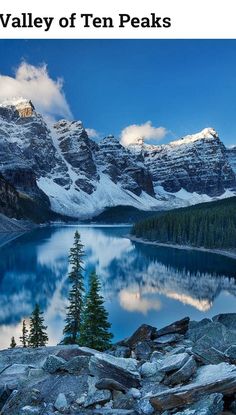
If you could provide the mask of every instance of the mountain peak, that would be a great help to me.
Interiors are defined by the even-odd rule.
[[[210,139],[214,140],[219,138],[219,136],[215,129],[210,127],[208,127],[197,133],[196,134],[190,135],[185,136],[178,140],[176,140],[170,143],[172,145],[176,145],[189,144],[189,143],[204,139]]]
[[[0,105],[0,107],[15,107],[21,117],[31,117],[33,114],[35,109],[33,104],[31,100],[26,99],[22,97],[13,97],[13,98],[3,101]]]

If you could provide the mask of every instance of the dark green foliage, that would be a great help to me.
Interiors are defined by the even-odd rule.
[[[46,332],[47,328],[44,324],[44,320],[43,313],[40,309],[39,305],[37,304],[36,304],[30,318],[30,326],[28,342],[30,347],[36,347],[45,346],[48,341],[48,337]]]
[[[20,342],[22,343],[23,347],[27,347],[28,339],[28,331],[26,326],[26,322],[27,321],[23,320],[22,327],[22,336],[20,338]]]
[[[67,308],[66,324],[63,332],[65,336],[62,343],[65,344],[76,344],[77,342],[80,330],[82,314],[83,306],[83,298],[84,292],[82,259],[84,255],[83,248],[80,239],[80,235],[78,231],[76,231],[74,237],[74,242],[73,246],[70,250],[69,258],[69,262],[71,266],[71,271],[68,276],[71,284],[72,284],[69,294],[69,304]]]
[[[236,197],[226,199],[215,202],[207,203],[179,209],[167,212],[161,216],[147,219],[134,225],[131,233],[137,237],[162,243],[169,243],[183,245],[189,245],[197,247],[202,247],[216,249],[229,249],[236,248]]]
[[[10,348],[15,348],[16,346],[16,342],[14,337],[11,338]]]
[[[89,290],[86,298],[81,329],[79,343],[82,346],[86,346],[101,351],[107,350],[111,345],[111,340],[113,336],[109,330],[111,326],[108,320],[108,314],[104,307],[104,300],[100,293],[101,286],[98,277],[95,272],[92,272],[90,276],[89,285]]]

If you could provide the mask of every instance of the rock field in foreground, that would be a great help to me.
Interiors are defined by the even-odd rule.
[[[59,346],[34,349],[30,348],[17,348],[0,351],[0,415],[49,415],[58,414],[85,415],[89,414],[106,415],[171,415],[219,415],[225,410],[236,414],[236,314],[221,314],[211,319],[204,319],[198,322],[183,319],[159,330],[144,324],[130,337],[114,345],[111,350],[103,353],[87,348],[76,346]]]

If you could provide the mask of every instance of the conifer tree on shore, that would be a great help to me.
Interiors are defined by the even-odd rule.
[[[78,231],[76,231],[74,237],[74,242],[73,246],[70,250],[69,258],[69,262],[71,266],[71,270],[68,277],[71,284],[71,288],[69,294],[69,304],[67,307],[66,324],[64,330],[63,329],[64,338],[62,342],[64,344],[74,344],[78,343],[78,339],[80,332],[82,315],[83,305],[84,289],[82,259],[84,255],[83,246],[80,239],[80,235]]]
[[[20,336],[20,341],[22,344],[25,349],[27,347],[28,339],[28,330],[26,326],[26,322],[27,321],[23,320],[22,327],[22,336]]]
[[[10,348],[15,348],[17,344],[16,343],[14,336],[11,338]]]
[[[104,300],[100,293],[101,286],[97,275],[95,271],[91,273],[89,283],[89,289],[88,293],[86,297],[83,315],[83,318],[79,340],[79,344],[82,346],[85,346],[93,348],[99,351],[104,351],[108,349],[111,345],[111,340],[113,336],[109,330],[111,326],[108,320],[108,314],[104,306]]]
[[[29,346],[34,347],[36,347],[45,346],[48,341],[48,336],[46,332],[47,328],[44,324],[44,320],[43,313],[40,309],[39,305],[37,304],[36,304],[30,318],[30,326],[28,342],[29,342]]]

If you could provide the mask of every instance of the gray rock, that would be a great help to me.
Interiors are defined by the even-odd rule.
[[[150,415],[154,414],[155,411],[153,407],[150,403],[150,398],[151,397],[147,396],[140,399],[135,406],[135,408],[139,415]]]
[[[222,347],[224,336],[226,332],[226,329],[221,323],[217,322],[209,322],[208,324],[207,320],[204,324],[201,322],[188,331],[188,338],[194,342],[194,343],[204,336],[209,336],[216,345],[215,347]]]
[[[25,406],[21,409],[20,414],[21,415],[41,415],[42,413],[42,409],[40,407],[30,406]]]
[[[158,337],[155,341],[156,344],[165,345],[171,344],[183,340],[183,336],[177,333],[178,334],[172,333],[174,334],[169,334],[163,335]]]
[[[232,345],[226,350],[225,354],[229,359],[231,363],[236,364],[236,345]]]
[[[58,372],[58,371],[62,371],[64,370],[64,366],[66,362],[65,360],[60,357],[53,355],[49,355],[46,359],[45,363],[43,365],[43,369],[47,372],[52,374]]]
[[[162,411],[187,406],[185,405],[191,404],[208,395],[214,393],[221,393],[224,395],[230,395],[234,393],[236,389],[236,366],[225,363],[220,363],[222,364],[204,366],[198,369],[198,372],[193,382],[187,385],[173,388],[167,390],[156,394],[150,397],[150,402],[157,411]]]
[[[155,361],[159,361],[162,360],[164,355],[162,354],[164,353],[156,350],[152,353],[150,360],[151,362]]]
[[[116,409],[133,409],[135,401],[133,397],[129,395],[125,395],[121,392],[119,392],[115,397],[113,393],[113,408]]]
[[[143,324],[127,339],[123,342],[126,345],[132,348],[134,348],[135,347],[137,343],[151,340],[155,339],[157,335],[157,330],[156,328],[146,324]]]
[[[189,324],[189,317],[186,317],[169,325],[157,331],[157,337],[163,336],[164,335],[176,333],[180,334],[184,334],[187,332]]]
[[[141,393],[139,389],[135,388],[130,388],[127,393],[128,395],[133,397],[135,399],[139,399],[141,397]]]
[[[110,390],[98,390],[96,387],[97,379],[93,378],[89,378],[89,384],[88,393],[84,403],[84,407],[86,408],[87,407],[94,406],[98,404],[104,404],[110,401],[112,397]]]
[[[163,372],[172,372],[172,371],[180,369],[189,359],[189,355],[186,353],[179,353],[181,354],[174,355],[170,355],[165,358],[161,363],[159,367],[159,370]]]
[[[64,364],[63,363],[62,369],[66,371],[71,374],[89,374],[89,365],[90,357],[88,356],[78,356],[74,357],[70,360]]]
[[[192,348],[191,351],[196,357],[199,360],[205,364],[217,364],[222,362],[229,361],[229,360],[225,354],[219,349],[224,349],[223,342],[223,337],[218,337],[205,335],[198,340],[197,340],[195,344]]]
[[[90,373],[95,376],[99,378],[109,378],[114,380],[122,384],[123,386],[128,388],[140,386],[140,376],[137,370],[137,362],[133,359],[116,358],[107,354],[102,354],[91,357],[89,365]]]
[[[180,369],[166,377],[164,383],[167,385],[175,385],[186,382],[187,381],[192,377],[197,370],[197,366],[195,361],[193,357],[191,355],[187,361]]]
[[[66,397],[64,393],[59,393],[56,400],[54,404],[54,407],[59,411],[65,411],[68,407],[68,403]]]
[[[177,346],[179,347],[175,347],[170,353],[171,354],[178,354],[188,352],[188,348],[187,350],[184,346]]]
[[[140,369],[140,373],[143,378],[150,378],[157,377],[160,379],[159,381],[163,380],[164,374],[160,372],[159,371],[160,364],[154,361],[155,362],[146,362],[142,365]]]
[[[129,358],[131,354],[131,352],[130,348],[126,346],[122,346],[116,345],[114,349],[109,353],[116,357]]]
[[[138,342],[140,343],[136,344],[134,351],[135,355],[138,360],[147,360],[149,359],[151,354],[152,354],[152,349],[148,341],[144,341],[142,342]]]
[[[112,379],[106,378],[102,378],[95,385],[97,389],[102,389],[115,390],[125,392],[128,390],[125,386],[116,381]]]
[[[221,314],[214,316],[212,320],[215,322],[221,323],[222,324],[226,327],[231,330],[235,330],[236,332],[236,313],[223,313],[225,314]]]
[[[223,410],[224,404],[223,399],[223,395],[218,393],[214,393],[216,394],[212,394],[190,406],[185,410],[180,412],[178,412],[174,415],[221,415]]]

